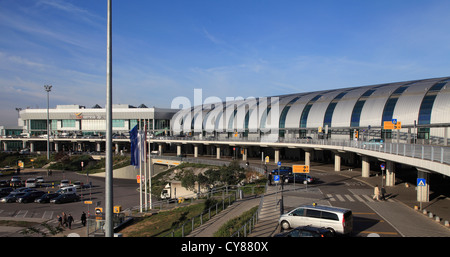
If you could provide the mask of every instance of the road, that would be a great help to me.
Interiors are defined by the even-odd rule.
[[[320,180],[318,183],[307,185],[296,185],[295,190],[292,184],[285,186],[285,191],[283,195],[284,209],[288,211],[302,204],[310,204],[314,202],[318,204],[352,209],[354,222],[353,236],[365,236],[374,233],[384,237],[394,237],[401,236],[396,229],[383,219],[375,210],[370,207],[372,203],[378,203],[378,201],[372,199],[373,193],[373,189],[365,184],[356,180],[328,173],[318,172],[312,172],[312,175]],[[385,201],[380,201],[382,203],[386,203],[393,202],[392,198]]]

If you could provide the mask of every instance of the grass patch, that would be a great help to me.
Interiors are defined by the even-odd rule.
[[[177,228],[180,225],[186,221],[200,214],[204,211],[205,207],[205,203],[201,203],[197,204],[191,205],[185,207],[181,207],[168,211],[164,211],[154,215],[147,217],[140,218],[132,224],[120,231],[124,237],[152,237],[163,236],[173,229]]]
[[[41,223],[33,222],[24,221],[6,220],[0,220],[0,226],[5,226],[22,227],[26,228],[31,227],[39,224]]]
[[[256,212],[257,211],[259,206],[255,206],[238,217],[235,218],[230,220],[219,228],[218,231],[215,232],[213,236],[216,237],[229,237],[245,224]]]

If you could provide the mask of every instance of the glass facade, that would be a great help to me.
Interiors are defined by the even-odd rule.
[[[362,109],[364,106],[365,102],[368,98],[370,96],[375,92],[375,89],[369,89],[361,96],[355,105],[352,112],[351,119],[351,127],[359,127]]]
[[[322,97],[322,94],[319,94],[310,100],[305,107],[302,112],[300,120],[300,128],[305,128],[307,124],[307,121],[310,110],[313,104],[321,97]]]
[[[396,89],[391,95],[387,101],[384,108],[382,116],[381,126],[383,126],[385,120],[386,121],[390,121],[393,119],[393,115],[396,104],[400,95],[408,88],[407,84]]]
[[[437,83],[431,87],[423,99],[419,110],[418,124],[420,125],[425,124],[430,124],[431,118],[431,114],[434,102],[436,97],[439,92],[445,85],[449,80],[445,80]]]
[[[331,127],[332,115],[333,117],[334,110],[337,104],[342,97],[348,93],[346,92],[342,92],[336,96],[328,106],[325,113],[324,118],[323,126],[325,127],[327,124],[330,128]]]

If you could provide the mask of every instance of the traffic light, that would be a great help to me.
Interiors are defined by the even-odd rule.
[[[354,132],[354,138],[358,138],[359,134],[359,132],[360,131],[356,130]]]

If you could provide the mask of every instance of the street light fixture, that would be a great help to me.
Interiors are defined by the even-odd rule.
[[[49,142],[50,135],[49,124],[49,92],[51,91],[52,85],[44,85],[45,90],[47,93],[47,160],[51,159],[50,158],[49,149],[50,151],[49,146],[50,145]]]

